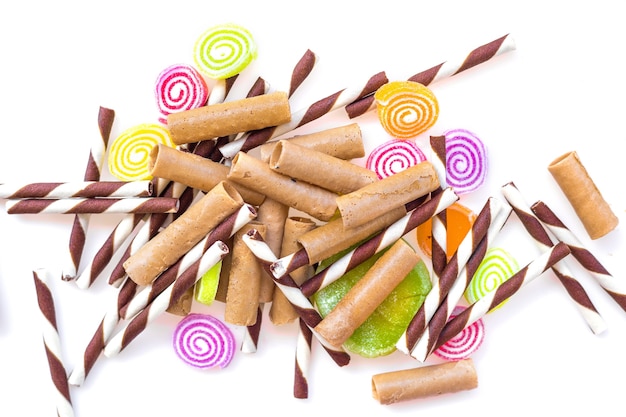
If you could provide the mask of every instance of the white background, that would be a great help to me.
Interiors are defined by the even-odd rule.
[[[1,96],[0,182],[81,180],[90,146],[97,132],[96,116],[100,105],[116,110],[112,138],[134,124],[157,120],[152,90],[156,75],[169,64],[190,61],[194,39],[211,25],[232,21],[248,27],[259,43],[258,59],[245,72],[239,87],[242,95],[258,75],[277,88],[287,84],[291,69],[308,47],[321,58],[312,75],[293,98],[297,109],[384,69],[390,79],[402,79],[447,60],[457,59],[476,47],[511,32],[518,49],[432,87],[440,102],[440,118],[429,134],[460,127],[472,130],[487,143],[490,164],[487,182],[477,193],[462,196],[462,202],[478,211],[488,196],[500,196],[499,187],[513,180],[530,203],[540,199],[549,204],[618,279],[626,279],[621,256],[624,252],[623,140],[623,98],[626,93],[623,47],[626,31],[617,2],[603,1],[445,1],[435,2],[382,1],[308,2],[223,2],[155,1],[134,6],[127,2],[5,2],[0,6]],[[228,369],[199,372],[178,361],[171,347],[171,335],[178,317],[164,315],[117,357],[99,359],[83,386],[71,389],[76,415],[93,417],[116,415],[211,415],[217,411],[300,415],[421,415],[456,416],[465,411],[486,416],[543,412],[617,415],[622,406],[626,315],[587,274],[570,263],[609,327],[603,335],[593,335],[554,276],[548,272],[523,290],[503,308],[485,318],[487,338],[474,357],[480,386],[472,391],[389,406],[379,405],[371,396],[370,382],[372,374],[422,365],[400,353],[373,360],[354,357],[348,367],[338,368],[317,344],[313,346],[309,400],[292,398],[295,325],[277,328],[265,320],[257,354],[237,354]],[[46,362],[31,270],[41,267],[59,270],[66,253],[71,215],[8,216],[0,204],[0,415],[54,415],[54,392]],[[575,149],[622,224],[608,236],[592,242],[546,169],[551,159]],[[52,281],[65,360],[70,370],[98,325],[106,304],[115,293],[103,279],[87,291],[58,280]],[[514,216],[495,243],[509,249],[523,265],[538,254]],[[93,217],[85,257],[94,253],[120,217],[111,215]],[[368,149],[388,139],[371,112],[359,119]],[[350,122],[340,111],[302,128],[303,133]],[[222,305],[193,308],[220,316]],[[426,136],[416,139],[419,145],[426,145]],[[234,329],[239,344],[242,329]]]

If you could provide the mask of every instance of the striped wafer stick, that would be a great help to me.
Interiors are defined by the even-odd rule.
[[[179,203],[178,199],[161,197],[139,197],[135,198],[83,198],[61,199],[33,199],[7,200],[6,207],[8,214],[66,214],[121,213],[175,213],[178,209]]]
[[[145,197],[152,196],[153,190],[152,182],[147,180],[140,181],[92,181],[70,182],[43,182],[24,184],[20,184],[4,183],[0,184],[0,198],[13,199],[39,198],[46,199],[83,198],[108,197],[116,198],[131,197]]]
[[[582,316],[594,334],[599,334],[606,330],[606,324],[594,305],[583,286],[573,275],[564,260],[550,267],[567,292]],[[512,206],[514,211],[540,251],[545,251],[554,245],[554,243],[540,221],[534,214],[518,189],[512,181],[503,186],[501,190],[503,195]]]
[[[373,92],[388,81],[386,76],[382,71],[371,77],[359,87],[342,89],[332,94],[313,103],[306,107],[292,113],[290,122],[277,126],[250,132],[242,137],[225,145],[220,148],[223,155],[227,158],[233,158],[239,151],[246,152],[274,138],[291,131],[308,123],[317,119],[330,112],[343,107],[364,96]]]
[[[290,84],[288,90],[288,97],[291,97],[295,92],[302,84],[311,73],[318,60],[317,55],[309,49],[307,49],[294,68],[292,74]]]
[[[106,151],[111,131],[115,116],[114,110],[100,106],[98,116],[99,137],[92,142],[83,179],[86,181],[100,181],[102,168],[104,164]],[[75,279],[84,249],[89,218],[89,214],[75,214],[69,239],[68,258],[67,262],[62,271],[62,279],[67,280]]]
[[[249,326],[245,326],[245,330],[243,334],[243,337],[240,350],[244,353],[255,353],[258,347],[258,343],[263,316],[264,303],[259,303],[256,319],[255,323]]]
[[[447,262],[447,221],[446,210],[444,210],[432,218],[432,226],[431,255],[433,280],[438,280]],[[438,176],[441,188],[446,188],[446,155],[445,136],[431,136],[429,141],[432,154],[431,160]],[[440,190],[435,191],[440,193]]]
[[[498,306],[518,292],[521,288],[539,276],[570,253],[566,244],[559,242],[548,250],[542,253],[512,276],[487,293],[481,298],[462,311],[447,323],[440,334],[434,349],[438,348],[493,309]]]
[[[215,84],[211,90],[207,103],[209,105],[220,103],[226,100],[226,99],[234,84],[238,77],[238,74],[233,76],[225,79],[221,79],[217,80]]]
[[[559,218],[544,202],[539,201],[531,205],[531,209],[537,217],[554,235],[558,240],[567,244],[573,256],[578,262],[600,285],[618,304],[622,309],[626,311],[626,281],[624,280],[615,278],[585,246],[582,242]]]
[[[488,61],[493,58],[515,49],[515,43],[511,35],[507,34],[486,44],[479,46],[460,59],[445,61],[435,66],[415,74],[408,78],[408,80],[418,82],[426,86],[441,80],[451,77],[477,65]],[[376,108],[373,94],[346,106],[346,112],[350,118],[354,118]]]
[[[308,297],[336,280],[375,254],[385,249],[419,225],[432,218],[459,199],[453,189],[446,188],[418,207],[379,233],[359,245],[323,270],[306,280],[301,286],[302,293]],[[273,271],[278,272],[278,268],[274,267]],[[285,270],[290,270],[292,266],[288,266]],[[278,265],[274,262],[273,266]]]
[[[344,351],[331,346],[323,337],[316,332],[312,330],[322,319],[319,313],[313,306],[309,300],[300,290],[297,284],[290,275],[286,274],[280,278],[273,278],[277,287],[286,297],[291,303],[298,315],[306,324],[311,329],[313,334],[322,345],[332,358],[340,367],[348,364],[350,360],[350,356]],[[277,259],[276,256],[258,232],[254,229],[242,236],[243,241],[250,249],[264,269],[272,276],[269,269],[271,263]]]
[[[488,228],[487,234],[480,242],[466,263],[461,269],[456,280],[455,280],[450,289],[438,308],[429,321],[426,328],[410,353],[412,357],[423,363],[434,350],[434,346],[438,339],[438,337],[443,328],[452,315],[457,304],[462,298],[465,291],[480,264],[484,258],[489,246],[494,240],[510,216],[512,209],[509,205],[504,205],[502,209],[496,214]]]
[[[67,381],[67,372],[63,360],[62,355],[60,338],[57,325],[57,319],[54,298],[48,284],[49,280],[47,271],[42,269],[38,269],[33,271],[36,294],[41,317],[43,336],[43,340],[51,377],[56,390],[55,394],[57,415],[60,417],[66,417],[73,416],[74,412],[70,394],[69,385]]]
[[[304,399],[308,398],[308,380],[310,365],[310,360],[313,336],[312,331],[301,318],[299,318],[298,335],[297,334],[294,374],[294,387],[293,392],[295,398]]]
[[[396,344],[397,349],[409,355],[422,335],[431,319],[441,304],[459,275],[460,272],[475,251],[480,242],[487,234],[490,225],[504,206],[504,203],[491,196],[486,202],[477,217],[470,230],[462,240],[457,249],[443,270],[439,280],[434,282],[430,291],[422,304],[399,339]]]
[[[201,278],[204,273],[219,262],[229,251],[228,246],[221,241],[217,241],[203,254],[201,258],[192,265],[184,272],[170,285],[124,327],[107,342],[104,348],[104,352],[105,356],[110,357],[117,355],[124,349],[140,334],[141,334],[154,319],[159,316],[176,303],[179,298]]]

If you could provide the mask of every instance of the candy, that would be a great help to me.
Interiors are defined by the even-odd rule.
[[[252,35],[248,30],[241,26],[234,24],[222,24],[208,28],[195,42],[193,55],[195,64],[201,72],[214,79],[226,79],[242,72],[257,56],[257,47]]]
[[[196,284],[194,290],[194,299],[205,305],[211,305],[215,299],[222,265],[222,262],[220,262],[206,272]]]
[[[392,81],[379,88],[374,95],[377,105],[377,115],[382,126],[393,138],[404,139],[413,138],[424,132],[435,124],[439,115],[439,103],[433,92],[427,87],[419,83],[408,81]]]
[[[519,266],[515,258],[507,251],[500,247],[495,247],[488,250],[483,260],[476,271],[464,295],[466,300],[471,304],[484,296],[487,292],[491,291],[519,270]]]
[[[446,209],[446,254],[449,259],[457,249],[460,243],[470,229],[476,218],[476,213],[459,202],[456,202]],[[416,232],[416,237],[419,248],[426,256],[432,256],[432,221],[430,219],[417,227]]]
[[[178,211],[179,205],[178,199],[162,197],[147,197],[145,198],[138,197],[134,198],[82,198],[60,199],[32,199],[8,200],[6,203],[7,214],[74,214],[79,213],[83,214],[104,213],[172,213]]]
[[[468,358],[481,346],[485,336],[485,331],[483,319],[479,319],[473,323],[433,352],[436,356],[448,361],[456,361]],[[449,319],[454,318],[463,308],[457,307]]]
[[[142,180],[151,179],[148,164],[149,153],[153,146],[160,143],[170,146],[174,146],[168,130],[158,124],[148,123],[144,123],[128,128],[115,139],[110,147],[108,159],[108,166],[111,174],[120,180],[125,181]]]
[[[446,140],[446,180],[447,184],[455,189],[459,194],[466,193],[476,190],[484,183],[487,172],[487,155],[485,146],[480,138],[468,130],[462,129],[449,130],[444,133]]]
[[[154,93],[158,110],[161,115],[159,122],[166,123],[169,114],[202,106],[206,104],[208,98],[209,92],[206,82],[202,76],[194,67],[184,64],[174,64],[164,69],[157,77]]]
[[[413,141],[396,139],[388,141],[378,146],[371,151],[366,160],[366,167],[375,172],[380,179],[390,176],[426,160],[426,156],[418,146]]]
[[[173,334],[173,344],[176,354],[186,363],[196,368],[207,369],[218,366],[223,369],[231,363],[235,350],[235,339],[233,333],[223,322],[211,315],[194,313],[187,316],[178,323]]]
[[[143,181],[93,181],[71,182],[42,182],[26,184],[22,184],[0,183],[0,198],[13,199],[38,198],[45,199],[84,198],[107,197],[113,198],[132,197],[145,197],[153,195],[153,185],[151,181],[145,180]]]

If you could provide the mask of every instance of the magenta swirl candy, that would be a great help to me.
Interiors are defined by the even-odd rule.
[[[473,133],[464,129],[454,129],[443,132],[446,139],[446,179],[448,186],[452,187],[458,194],[471,192],[480,187],[485,181],[487,170],[487,155],[485,146],[482,140]]]
[[[485,336],[484,324],[481,318],[466,328],[457,335],[438,348],[433,352],[436,356],[449,361],[456,361],[468,358],[479,348],[483,341]],[[454,318],[464,308],[460,307],[455,307],[452,315],[450,316],[450,320]]]
[[[188,110],[202,106],[206,104],[209,94],[209,90],[206,82],[202,76],[194,67],[184,64],[174,64],[164,69],[158,76],[155,85],[155,96],[157,107],[161,115],[158,120],[163,123],[167,123],[167,115],[177,112]]]
[[[191,313],[181,320],[174,331],[173,344],[176,353],[187,364],[200,369],[206,369],[218,366],[224,369],[231,361],[235,351],[235,339],[231,330],[220,320],[210,315],[205,314]]]
[[[366,167],[376,173],[380,179],[384,178],[404,170],[427,159],[425,155],[415,142],[408,140],[393,139],[378,146],[368,155],[366,162]]]

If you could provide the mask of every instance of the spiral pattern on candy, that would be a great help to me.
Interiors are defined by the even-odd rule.
[[[484,324],[482,319],[478,319],[454,337],[449,340],[433,352],[436,356],[449,361],[456,361],[468,358],[478,349],[484,340],[485,334]],[[464,308],[456,307],[449,319],[454,318]]]
[[[487,170],[487,155],[485,146],[481,139],[477,137],[474,133],[464,129],[449,130],[444,133],[446,140],[446,180],[448,185],[453,188],[459,194],[473,191],[480,187],[485,181]]]
[[[411,81],[393,81],[382,86],[376,91],[375,96],[379,120],[385,131],[395,138],[404,139],[415,137],[424,132],[436,123],[439,112],[439,106],[438,101],[433,92],[427,87],[419,83]]]
[[[509,278],[519,270],[519,266],[515,258],[508,252],[502,248],[496,247],[488,250],[473,277],[464,295],[467,301],[472,304],[489,292],[492,291]]]
[[[427,159],[425,155],[422,151],[413,141],[396,139],[384,143],[376,147],[368,156],[366,163],[366,167],[376,173],[380,179],[384,178],[404,170],[421,162]]]
[[[238,74],[250,64],[256,57],[257,53],[256,44],[250,32],[241,26],[233,24],[222,24],[210,28],[206,31],[197,39],[194,49],[194,59],[198,69],[209,77],[215,79],[225,79]]]
[[[155,96],[157,107],[161,115],[159,121],[163,123],[167,123],[167,116],[172,113],[188,110],[202,106],[206,104],[208,98],[209,92],[206,82],[202,76],[194,67],[184,64],[174,64],[164,69],[158,76],[155,85]]]
[[[109,169],[112,175],[122,181],[144,180],[148,180],[152,178],[149,168],[149,154],[152,148],[158,144],[162,144],[173,147],[175,146],[171,138],[169,131],[160,125],[155,123],[147,123],[134,126],[121,133],[113,142],[111,146],[108,161]]]
[[[206,369],[218,366],[222,368],[226,367],[231,361],[235,351],[235,338],[230,329],[221,321],[210,315],[193,313],[188,315],[180,321],[175,330],[173,337],[173,344],[176,354],[186,363],[197,368]]]

